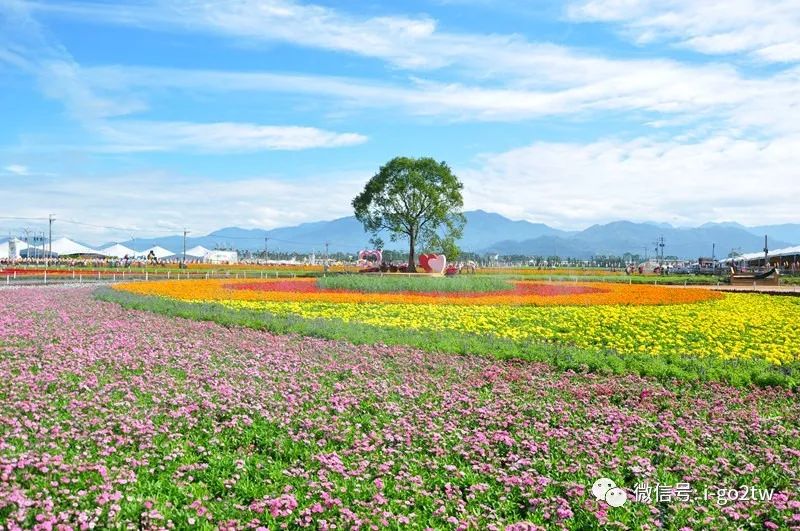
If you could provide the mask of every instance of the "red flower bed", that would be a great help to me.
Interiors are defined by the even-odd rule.
[[[0,269],[0,275],[32,276],[41,276],[45,274],[45,269],[13,268],[8,268],[4,269]],[[48,275],[72,275],[72,270],[50,270],[46,270]],[[97,273],[97,271],[85,270],[80,270],[79,273],[84,274]]]
[[[470,298],[497,295],[507,295],[511,296],[532,295],[547,297],[570,295],[577,295],[603,292],[600,288],[586,286],[568,285],[534,284],[527,282],[514,283],[514,289],[510,290],[483,292],[415,292],[405,291],[391,292],[392,294],[403,295],[428,296],[432,297],[443,296],[450,298]],[[310,282],[304,279],[289,280],[262,282],[233,283],[222,285],[224,289],[254,291],[307,293],[356,293],[352,291],[340,289],[324,289],[319,287],[316,282]]]

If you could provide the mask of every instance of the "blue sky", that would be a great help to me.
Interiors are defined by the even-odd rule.
[[[729,219],[752,225],[796,221],[800,174],[800,13],[797,1],[579,0],[565,2],[506,0],[439,0],[395,2],[303,2],[286,0],[89,2],[0,0],[0,185],[5,217],[35,218],[55,214],[59,233],[97,242],[178,231],[186,226],[197,235],[227,225],[270,228],[350,214],[349,201],[381,164],[396,155],[431,156],[448,162],[465,183],[466,206],[569,229],[621,219],[662,221],[685,227]],[[0,218],[2,233],[37,223]],[[123,230],[68,224],[74,220]]]

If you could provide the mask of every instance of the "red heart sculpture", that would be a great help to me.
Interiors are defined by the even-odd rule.
[[[446,266],[446,259],[444,255],[434,254],[423,254],[419,256],[420,267],[427,273],[442,273]]]
[[[359,259],[368,262],[372,259],[377,263],[382,262],[382,250],[363,250],[359,252]]]
[[[425,272],[430,273],[432,272],[432,270],[428,264],[428,259],[436,256],[434,255],[423,254],[419,256],[419,260],[420,266]]]
[[[440,274],[444,272],[446,268],[446,255],[429,255],[428,260],[428,266],[432,273]]]

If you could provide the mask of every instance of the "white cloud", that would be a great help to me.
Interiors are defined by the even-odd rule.
[[[704,54],[728,54],[747,53],[761,60],[769,62],[800,62],[800,8],[796,0],[772,0],[766,1],[748,0],[711,1],[693,0],[580,0],[572,4],[566,12],[573,21],[595,21],[617,23],[621,25],[625,33],[638,43],[644,44],[655,41],[671,41]]]
[[[159,172],[140,174],[109,175],[99,179],[93,176],[75,176],[68,180],[52,178],[23,183],[4,192],[4,202],[15,205],[15,216],[35,218],[55,214],[54,231],[92,244],[177,233],[187,226],[195,237],[226,226],[272,228],[351,215],[350,202],[370,176],[370,172],[324,174],[316,177],[289,182],[269,175],[224,180]],[[106,229],[101,226],[133,228],[125,231]],[[82,221],[93,226],[71,224],[64,220]]]
[[[102,94],[86,84],[83,79],[80,66],[68,56],[41,62],[33,68],[41,91],[45,96],[63,103],[68,114],[79,123],[90,126],[102,123],[107,118],[122,116],[146,110],[148,105],[140,99],[126,94]]]
[[[516,219],[526,219],[568,229],[581,229],[590,225],[623,219],[665,221],[678,225],[696,225],[705,221],[736,220],[749,226],[796,221],[796,200],[800,190],[793,168],[800,167],[800,136],[768,141],[751,141],[718,136],[691,143],[642,138],[634,141],[607,140],[590,143],[539,143],[501,153],[484,155],[473,164],[455,168],[465,184],[466,207],[494,211]],[[53,212],[60,220],[72,219],[115,227],[135,227],[135,231],[118,231],[56,222],[57,232],[93,243],[176,233],[186,226],[197,236],[225,226],[272,228],[351,215],[350,203],[375,168],[358,172],[327,174],[291,182],[268,175],[225,180],[161,173],[110,175],[103,177],[46,178],[9,189],[3,200],[18,206],[15,216],[44,217]],[[38,205],[59,205],[54,212]]]
[[[549,116],[586,114],[601,111],[626,112],[635,110],[667,117],[642,117],[642,123],[656,125],[703,120],[732,134],[732,127],[763,126],[768,130],[797,130],[799,122],[795,119],[800,80],[797,73],[750,79],[728,64],[689,65],[666,59],[610,59],[551,44],[532,43],[516,35],[467,34],[443,31],[429,17],[358,17],[339,10],[285,0],[223,2],[219,3],[175,1],[134,4],[80,4],[72,3],[34,4],[34,8],[76,17],[137,26],[216,33],[259,41],[277,41],[380,58],[396,67],[418,70],[457,67],[473,76],[444,82],[417,78],[391,83],[326,76],[115,66],[56,69],[55,87],[79,108],[106,109],[102,95],[113,96],[117,113],[129,113],[147,105],[140,89],[166,87],[193,92],[268,91],[331,97],[341,102],[338,110],[393,108],[415,115],[440,116],[462,121],[516,121]],[[573,8],[574,16],[616,19],[631,11],[645,13],[646,2],[621,1],[587,3]],[[78,90],[71,82],[77,77],[85,90]],[[754,108],[764,117],[759,121]]]
[[[211,123],[197,123],[181,121],[144,121],[118,119],[147,109],[147,103],[127,90],[106,90],[86,82],[84,71],[63,46],[49,38],[41,27],[28,13],[28,4],[13,2],[0,7],[0,59],[32,75],[36,79],[43,94],[63,103],[67,113],[88,131],[100,137],[102,142],[92,147],[92,151],[171,151],[184,149],[218,153],[267,150],[296,150],[323,147],[338,147],[355,145],[367,141],[365,136],[354,133],[336,133],[312,127],[223,122]]]
[[[138,4],[39,3],[33,6],[37,9],[85,19],[98,19],[104,22],[138,26],[208,32],[260,41],[283,41],[304,46],[352,53],[382,59],[402,68],[437,68],[458,62],[467,53],[480,51],[482,45],[492,45],[496,48],[520,40],[512,37],[463,35],[438,32],[436,21],[428,17],[385,16],[368,18],[349,15],[338,10],[311,4],[303,4],[289,0],[243,0],[211,3],[191,0],[169,1]]]
[[[696,120],[700,114],[719,113],[758,101],[769,100],[777,112],[768,114],[776,125],[785,121],[784,100],[799,92],[800,82],[797,74],[783,74],[767,80],[750,80],[743,78],[734,70],[724,66],[695,68],[669,62],[656,63],[642,70],[631,69],[615,78],[598,78],[586,83],[560,89],[540,90],[521,87],[495,88],[451,83],[447,84],[414,79],[407,85],[380,83],[364,79],[270,73],[111,66],[86,68],[83,72],[86,83],[102,91],[150,90],[166,88],[197,93],[207,92],[228,93],[235,91],[261,92],[268,91],[329,97],[355,108],[399,108],[412,114],[445,116],[461,120],[482,120],[515,121],[545,116],[572,115],[595,111],[624,111],[637,110],[669,115],[690,115]]]
[[[681,225],[692,225],[705,221],[735,220],[753,225],[796,221],[796,197],[800,196],[800,186],[795,169],[800,166],[800,135],[767,141],[746,140],[717,136],[694,142],[660,141],[644,138],[631,141],[607,140],[586,144],[564,143],[539,143],[501,153],[483,156],[477,167],[459,169],[459,173],[465,181],[466,206],[494,211],[516,218],[522,218],[567,228],[584,228],[589,225],[624,219],[665,221]]]
[[[27,166],[18,164],[11,164],[3,167],[4,170],[9,173],[20,176],[26,176],[30,174],[29,168]]]
[[[131,151],[160,151],[195,150],[210,153],[226,153],[268,150],[295,150],[349,146],[362,143],[367,140],[365,136],[353,133],[336,133],[310,127],[284,126],[269,126],[253,124],[224,122],[208,123],[142,121],[126,120],[108,122],[105,127],[105,136],[120,146],[128,146]]]
[[[600,79],[625,81],[632,73],[643,77],[666,70],[674,70],[677,65],[669,61],[655,60],[615,60],[548,43],[532,42],[517,34],[461,33],[440,29],[438,22],[427,16],[395,16],[365,17],[326,7],[287,0],[240,0],[229,2],[208,2],[193,0],[165,0],[133,4],[117,3],[45,3],[33,4],[36,9],[81,19],[149,28],[210,33],[257,42],[282,42],[294,45],[379,59],[397,68],[419,71],[452,68],[479,80],[499,79],[506,85],[518,82],[527,87],[565,87],[593,83]]]

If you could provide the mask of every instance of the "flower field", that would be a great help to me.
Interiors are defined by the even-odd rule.
[[[639,376],[562,372],[543,364],[429,352],[400,346],[368,345],[282,335],[131,310],[95,299],[87,289],[26,288],[0,291],[0,520],[7,529],[106,528],[181,529],[594,529],[786,529],[800,528],[800,414],[797,392],[784,388],[736,388],[714,383],[660,382]],[[668,502],[634,500],[634,486],[642,482],[690,484],[690,498]],[[624,487],[629,502],[614,509],[591,496],[592,482],[602,475]],[[769,500],[728,500],[723,494],[742,485],[772,490]],[[727,297],[698,305],[727,304]],[[662,307],[636,306],[635,312]]]
[[[312,319],[330,319],[403,329],[457,332],[502,338],[523,342],[546,342],[567,344],[597,352],[686,355],[723,359],[762,359],[776,365],[800,362],[800,327],[796,318],[800,313],[800,298],[745,294],[724,294],[710,290],[638,285],[585,283],[573,284],[516,282],[510,291],[463,293],[434,293],[402,292],[370,293],[322,288],[315,279],[297,279],[286,281],[178,281],[122,284],[118,289],[145,295],[157,295],[195,302],[214,301],[227,308],[252,310]]]
[[[576,284],[531,282],[514,282],[514,289],[489,292],[470,292],[460,293],[448,291],[431,292],[390,291],[377,293],[353,290],[325,289],[313,277],[288,280],[180,280],[162,282],[140,282],[119,284],[116,289],[144,295],[156,295],[184,300],[203,301],[255,301],[406,304],[519,305],[555,306],[623,304],[627,305],[654,305],[691,303],[723,298],[722,294],[708,290],[695,289],[685,290],[662,286],[589,283]],[[445,283],[449,279],[437,279]]]
[[[388,327],[454,331],[496,336],[516,340],[560,342],[598,351],[610,350],[624,354],[637,352],[657,355],[661,353],[686,354],[697,356],[713,356],[722,359],[759,357],[775,364],[800,362],[800,328],[797,317],[800,313],[800,299],[743,294],[731,294],[709,303],[674,306],[622,306],[618,305],[545,307],[523,306],[400,304],[241,301],[235,300],[221,302],[225,307],[261,310],[282,315],[296,315],[306,318],[338,319]]]

